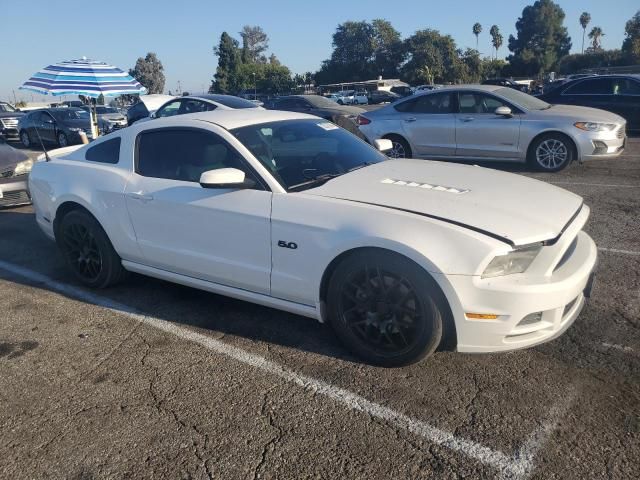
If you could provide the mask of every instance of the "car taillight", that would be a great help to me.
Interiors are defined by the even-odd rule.
[[[367,125],[371,123],[371,120],[363,116],[359,115],[358,115],[356,119],[357,124],[360,125]]]

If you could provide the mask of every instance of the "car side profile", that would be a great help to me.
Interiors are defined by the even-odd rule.
[[[20,118],[18,125],[19,134],[22,145],[27,148],[35,145],[46,144],[54,144],[62,147],[82,143],[81,132],[92,138],[89,112],[83,109],[74,107],[55,107],[57,108],[42,109],[30,111]],[[104,119],[98,118],[98,127],[101,134],[108,133],[112,128],[111,124]]]
[[[391,160],[380,151],[392,147],[389,140],[376,140],[377,149],[328,121],[310,115],[278,111],[219,110],[159,119],[116,131],[82,147],[71,147],[50,153],[51,161],[37,161],[28,179],[38,224],[48,237],[55,240],[67,264],[81,283],[98,289],[121,282],[130,271],[273,307],[329,323],[348,347],[369,362],[386,366],[406,365],[426,357],[439,347],[468,352],[495,352],[527,347],[556,338],[572,324],[589,297],[597,253],[596,245],[583,230],[590,211],[579,196],[543,182],[482,167],[406,159]]]
[[[376,139],[390,139],[394,146],[390,156],[408,158],[510,161],[525,162],[542,171],[555,172],[566,167],[573,161],[618,157],[624,149],[626,138],[626,122],[622,117],[606,111],[576,106],[552,105],[512,88],[486,85],[466,85],[440,89],[415,95],[405,100],[360,115],[357,120],[360,130],[370,142]]]

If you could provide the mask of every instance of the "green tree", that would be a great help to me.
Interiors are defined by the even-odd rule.
[[[622,50],[631,62],[640,62],[640,9],[630,20],[626,22],[625,29],[625,38],[622,45]]]
[[[533,5],[527,6],[523,9],[522,16],[517,20],[516,25],[517,36],[510,35],[508,43],[509,50],[513,53],[508,57],[513,74],[530,76],[542,74],[553,69],[561,58],[570,52],[571,41],[566,28],[563,24],[565,13],[558,5],[551,0],[537,0]]]
[[[460,54],[460,59],[466,68],[461,72],[465,75],[460,80],[464,83],[478,83],[482,78],[482,61],[479,52],[475,49],[468,48]]]
[[[579,18],[579,22],[583,30],[582,43],[582,53],[584,53],[584,43],[585,39],[586,29],[591,20],[591,15],[587,12],[586,11],[581,14]]]
[[[212,93],[228,93],[235,92],[237,86],[235,80],[237,70],[241,62],[239,45],[238,41],[232,38],[226,31],[221,34],[219,45],[214,48],[214,53],[218,58],[218,64],[212,85],[209,90]]]
[[[267,59],[264,53],[268,48],[268,42],[269,40],[267,35],[260,26],[253,26],[245,25],[240,33],[242,40],[242,63],[266,63]]]
[[[152,94],[158,94],[164,91],[165,82],[164,69],[161,62],[153,52],[149,52],[144,58],[140,57],[137,60],[134,68],[129,70],[129,74],[137,80],[147,89],[147,93]]]
[[[374,19],[371,24],[373,28],[373,71],[374,75],[381,75],[387,78],[397,77],[399,73],[399,68],[406,56],[403,45],[400,33],[395,29],[389,21],[381,19]]]
[[[409,55],[409,59],[402,69],[403,78],[411,83],[422,83],[425,78],[425,68],[429,69],[429,75],[433,77],[434,82],[443,83],[460,81],[466,74],[466,67],[460,58],[460,54],[452,37],[448,35],[442,35],[436,30],[427,29],[418,31],[405,40],[405,48]]]
[[[588,35],[588,36],[591,41],[591,45],[588,50],[591,52],[594,52],[602,50],[601,42],[601,38],[605,35],[600,27],[594,26]]]
[[[593,69],[627,65],[628,60],[621,50],[613,49],[615,50],[602,50],[588,53],[567,55],[561,59],[558,65],[558,71],[562,74],[570,74],[578,72],[585,69]]]
[[[499,48],[502,46],[503,42],[503,38],[501,34],[497,25],[493,25],[490,30],[490,35],[492,39],[492,46],[494,47],[495,51],[495,57],[497,60],[498,52]]]
[[[494,78],[503,77],[507,64],[504,60],[487,57],[482,60],[481,65],[481,78],[485,79],[488,78]]]
[[[473,26],[473,30],[472,28],[473,33],[476,37],[476,50],[478,50],[479,35],[482,31],[482,25],[478,22],[476,22]]]
[[[289,93],[294,86],[290,71],[286,66],[263,63],[246,63],[240,65],[236,73],[237,91],[249,91],[253,92],[254,88],[259,92],[271,95],[278,94]]]

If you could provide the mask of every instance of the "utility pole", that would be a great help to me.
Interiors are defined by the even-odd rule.
[[[178,96],[182,96],[182,92],[180,80],[177,81],[177,86]]]
[[[12,90],[14,101],[14,107],[16,103],[17,103],[15,91],[13,88]]]

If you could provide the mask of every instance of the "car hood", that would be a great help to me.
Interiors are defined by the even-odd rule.
[[[29,157],[21,151],[14,148],[9,145],[4,143],[0,143],[0,170],[6,169],[6,167],[10,167],[15,165],[18,163],[28,159]]]
[[[22,112],[0,112],[0,118],[18,118],[24,116],[24,113]]]
[[[580,106],[568,105],[554,104],[548,109],[534,112],[546,117],[560,117],[569,118],[576,122],[580,121],[587,122],[620,123],[624,123],[625,121],[621,116],[607,111],[594,108]]]
[[[463,165],[423,160],[403,159],[386,161],[359,169],[331,180],[319,187],[305,191],[304,193],[374,205],[431,217],[478,231],[513,245],[521,245],[553,239],[559,235],[580,209],[583,201],[580,196],[549,184],[522,176],[470,165]]]

